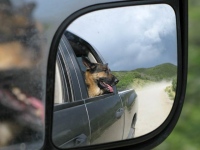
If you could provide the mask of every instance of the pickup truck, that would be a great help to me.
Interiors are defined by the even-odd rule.
[[[53,129],[53,143],[57,146],[62,148],[82,146],[116,141],[134,137],[138,106],[137,95],[133,89],[118,92],[116,87],[114,85],[114,92],[91,98],[89,98],[83,74],[85,70],[85,68],[81,60],[83,56],[88,58],[91,61],[101,63],[106,63],[99,52],[90,44],[78,36],[66,30],[63,35],[60,41],[57,54],[55,77],[54,102]]]

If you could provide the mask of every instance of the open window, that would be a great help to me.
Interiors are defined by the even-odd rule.
[[[104,64],[103,58],[99,58],[102,56],[93,48],[94,47],[80,37],[66,30],[65,33],[64,33],[70,44],[72,49],[73,49],[74,53],[80,69],[82,73],[83,78],[85,81],[85,75],[84,75],[86,71],[86,66],[84,64],[82,59],[83,57],[87,59],[92,63],[99,63]],[[109,92],[105,92],[105,93],[98,95],[100,96],[110,94]],[[114,93],[116,92],[116,88],[113,84],[113,89]],[[87,86],[86,82],[85,85],[86,86]],[[108,70],[110,70],[109,67]]]

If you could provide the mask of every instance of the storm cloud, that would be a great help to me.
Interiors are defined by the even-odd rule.
[[[132,70],[138,68],[146,68],[155,66],[159,64],[166,63],[171,63],[177,65],[177,46],[176,21],[175,14],[172,8],[165,4],[158,4],[160,5],[155,5],[133,6],[118,8],[101,10],[89,13],[82,16],[75,20],[67,29],[68,30],[83,38],[98,50],[105,60],[109,65],[112,70]]]

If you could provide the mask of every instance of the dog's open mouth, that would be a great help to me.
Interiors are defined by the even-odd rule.
[[[110,93],[113,93],[114,91],[112,86],[104,82],[101,82],[100,80],[99,85],[100,83],[100,88],[101,88],[105,90]]]
[[[8,89],[1,89],[0,87],[0,106],[2,107],[0,111],[2,113],[4,113],[4,116],[10,117],[14,119],[15,121],[19,123],[23,126],[27,126],[27,125],[31,128],[38,131],[42,130],[42,128],[44,124],[44,106],[41,101],[34,97],[30,97],[23,93],[20,89],[15,87],[16,88]]]

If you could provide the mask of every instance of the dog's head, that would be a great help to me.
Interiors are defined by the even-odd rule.
[[[42,39],[41,26],[33,17],[33,10],[36,5],[33,3],[25,3],[21,6],[14,6],[11,1],[7,0],[0,2],[0,23],[1,21],[0,30],[0,117],[1,123],[5,123],[8,129],[10,129],[11,139],[5,139],[3,143],[0,137],[0,147],[9,143],[10,142],[15,143],[16,139],[20,141],[23,137],[28,139],[28,134],[31,129],[32,132],[41,132],[43,129],[44,110],[44,106],[41,101],[42,94],[42,90],[41,68],[37,67],[39,66],[42,50]],[[15,132],[12,128],[11,129],[9,123],[13,126],[18,126],[19,128],[14,130],[26,129],[27,134],[23,134],[19,139]]]
[[[91,81],[95,83],[103,92],[102,94],[106,93],[110,93],[114,92],[113,87],[115,85],[120,81],[112,74],[111,73],[110,69],[108,68],[108,64],[94,63],[90,62],[87,58],[83,57],[82,59],[83,63],[86,67],[86,74],[85,78],[90,78],[86,84],[91,84]]]

